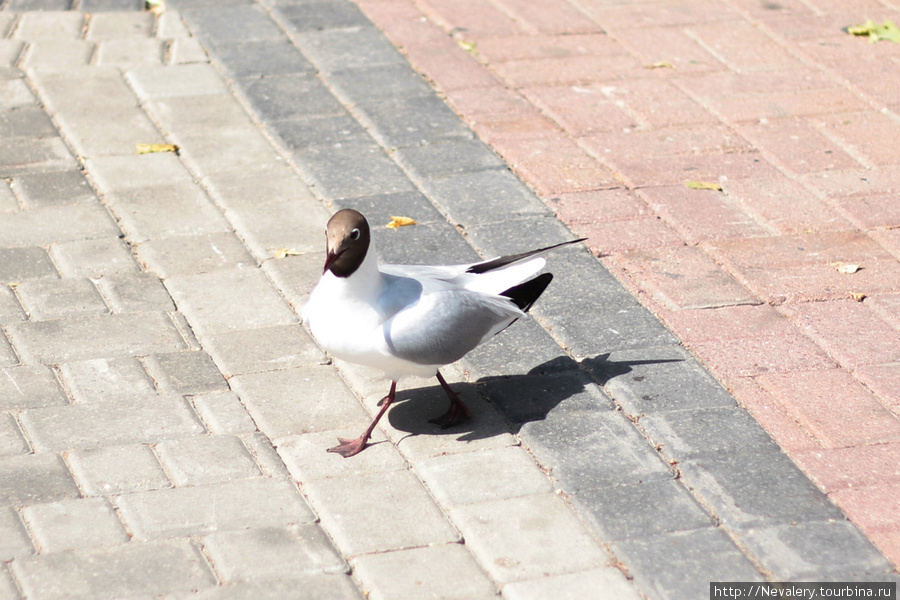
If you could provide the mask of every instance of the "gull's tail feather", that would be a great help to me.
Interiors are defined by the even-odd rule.
[[[480,274],[495,270],[530,257],[541,254],[556,248],[586,240],[587,238],[578,239],[564,242],[547,247],[534,250],[518,254],[504,256],[474,264],[467,269],[467,273]]]
[[[499,294],[508,297],[522,312],[527,312],[534,303],[546,289],[554,276],[550,273],[545,273],[518,285],[512,287]]]

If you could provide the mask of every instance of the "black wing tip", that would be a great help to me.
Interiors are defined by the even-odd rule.
[[[547,247],[541,248],[518,254],[508,255],[477,263],[468,268],[466,272],[476,274],[484,273],[519,261],[534,255],[540,254],[560,247],[573,244],[587,240],[587,238],[578,238],[580,239],[571,240],[552,245]]]
[[[523,312],[527,312],[530,308],[543,293],[553,278],[552,273],[543,273],[523,283],[512,287],[504,291],[500,295],[507,297]]]

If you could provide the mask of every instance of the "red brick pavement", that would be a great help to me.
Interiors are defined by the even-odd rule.
[[[900,21],[897,0],[363,0],[357,2],[471,125],[600,257],[603,262],[682,339],[825,492],[900,566],[900,224],[900,44],[853,38],[841,29],[868,19]],[[717,182],[723,191],[688,190],[687,180]],[[856,272],[839,272],[847,264],[858,265]]]

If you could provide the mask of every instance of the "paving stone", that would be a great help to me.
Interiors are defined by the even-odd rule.
[[[173,185],[164,185],[108,192],[105,199],[120,221],[123,229],[131,239],[138,241],[176,235],[191,235],[224,232],[230,229],[220,212],[209,200],[200,188],[195,183],[182,183]]]
[[[196,395],[193,399],[194,406],[209,432],[215,434],[236,434],[256,432],[256,425],[236,394],[229,392]]]
[[[0,134],[6,138],[23,137],[34,138],[57,136],[56,130],[46,113],[40,108],[23,107],[16,110],[0,112]]]
[[[30,41],[48,38],[55,39],[75,39],[81,37],[85,15],[78,12],[69,12],[67,6],[59,9],[48,9],[24,12],[20,17],[15,30],[15,37]]]
[[[12,10],[68,10],[72,4],[67,0],[11,0],[7,7]]]
[[[272,439],[315,431],[326,431],[355,426],[361,429],[367,425],[369,417],[330,366],[305,367],[273,372],[232,376],[229,383],[238,394],[262,432]]]
[[[106,299],[110,307],[117,313],[167,311],[174,311],[175,307],[166,289],[162,283],[156,276],[146,273],[139,273],[133,276],[127,275],[118,275],[100,278],[97,283],[98,288]]]
[[[157,454],[176,486],[200,485],[238,480],[259,476],[261,472],[244,446],[238,438],[232,436],[214,435],[212,436],[198,436],[160,443],[156,447]]]
[[[188,167],[202,178],[216,172],[246,169],[269,163],[278,164],[283,160],[264,136],[254,125],[242,125],[234,127],[220,127],[197,133],[186,132],[173,135],[174,141],[182,146],[180,154]]]
[[[710,527],[702,529],[664,534],[648,538],[620,541],[612,545],[612,550],[620,561],[627,565],[637,588],[650,597],[668,600],[703,597],[709,595],[709,581],[737,581],[752,582],[765,580],[754,565],[731,540],[723,529]]]
[[[120,70],[113,67],[83,66],[60,72],[31,71],[29,75],[40,95],[48,111],[52,114],[75,107],[90,106],[97,110],[118,108],[137,105],[137,100],[134,93],[125,81]]]
[[[86,170],[92,174],[92,178],[99,191],[104,194],[154,186],[181,186],[194,180],[178,157],[171,153],[153,153],[136,156],[115,156],[94,158],[86,160]]]
[[[506,169],[506,164],[480,140],[455,140],[451,139],[421,146],[411,146],[398,150],[395,155],[399,163],[421,178],[436,178],[485,169]]]
[[[456,507],[450,510],[450,516],[465,537],[467,546],[495,581],[501,584],[605,566],[610,562],[609,554],[595,542],[562,499],[554,494],[537,494],[518,498],[485,502]]]
[[[419,97],[433,94],[431,88],[421,75],[405,64],[392,64],[388,65],[334,72],[329,75],[328,80],[338,97],[348,104],[368,104],[380,101],[392,101],[401,97]]]
[[[146,544],[130,544],[83,551],[54,553],[17,561],[12,568],[26,596],[50,600],[137,596],[144,594],[148,596],[182,591],[186,592],[215,585],[215,578],[199,551],[187,540],[165,540]]]
[[[416,600],[427,597],[440,598],[447,600],[470,600],[496,598],[496,587],[463,544],[446,544],[360,556],[351,561],[354,574],[359,580],[362,588],[369,591],[368,597],[373,600],[393,599],[398,600]],[[434,571],[435,564],[443,565],[440,570]]]
[[[253,266],[255,262],[241,241],[234,233],[226,232],[189,236],[176,236],[145,241],[137,246],[137,254],[141,261],[162,278],[205,273],[221,269],[238,268]]]
[[[892,565],[854,525],[848,521],[838,520],[786,524],[775,527],[753,529],[746,532],[740,538],[752,555],[770,570],[773,577],[780,581],[815,580],[824,576],[837,577],[862,573],[890,573],[893,569]]]
[[[340,430],[282,437],[274,440],[278,454],[295,480],[305,483],[311,481],[330,478],[351,478],[361,474],[408,469],[408,464],[396,448],[378,429],[374,432],[369,445],[364,452],[357,456],[355,461],[337,460],[338,456],[333,453],[328,453],[324,450],[334,445],[336,437],[352,438],[360,434],[354,429]]]
[[[345,198],[381,194],[413,191],[413,185],[396,165],[385,153],[381,147],[371,143],[348,143],[337,148],[331,147],[312,147],[296,157],[300,164],[301,171],[307,174],[314,183],[313,187],[319,195],[329,198]]]
[[[56,137],[44,138],[14,138],[6,142],[0,152],[0,175],[10,177],[26,173],[53,170],[71,169],[77,167],[75,162],[60,138]]]
[[[120,358],[101,358],[83,361],[68,362],[60,366],[60,372],[67,387],[78,404],[88,404],[100,402],[118,402],[123,399],[138,400],[156,392],[153,384],[140,362],[135,357],[122,357]]]
[[[257,207],[261,197],[274,201],[281,201],[295,199],[305,202],[315,200],[310,190],[294,170],[283,165],[267,165],[252,169],[246,169],[239,172],[215,174],[203,179],[203,183],[207,188],[210,195],[218,205],[228,210]],[[324,221],[321,228],[324,230]]]
[[[207,337],[205,341],[208,350],[218,366],[227,375],[252,373],[298,367],[306,365],[326,364],[328,359],[301,325],[286,325],[239,331],[234,331]]]
[[[15,283],[28,279],[41,278],[54,278],[58,277],[56,270],[46,251],[39,247],[28,247],[26,248],[0,248],[0,281]]]
[[[162,392],[168,392],[185,395],[207,392],[222,391],[228,391],[228,385],[209,355],[202,352],[183,352],[151,355],[144,358],[144,364]]]
[[[96,197],[90,185],[82,172],[76,170],[21,175],[13,180],[12,187],[16,194],[27,207],[34,208],[53,205],[95,201]]]
[[[61,458],[53,453],[40,452],[33,454],[0,458],[0,505],[27,505],[58,501],[66,498],[77,497],[79,493]]]
[[[0,336],[0,366],[6,367],[18,365],[19,361],[15,353],[7,340],[5,335]]]
[[[109,546],[129,542],[129,537],[107,500],[100,498],[86,498],[29,506],[23,509],[22,513],[42,553],[91,548],[101,546]]]
[[[55,321],[17,323],[9,326],[10,340],[23,358],[29,362],[60,363],[84,359],[172,352],[185,349],[185,342],[180,332],[166,313],[147,312],[143,313],[115,314],[73,318]]]
[[[300,48],[312,61],[321,72],[328,73],[349,69],[355,69],[406,63],[405,59],[378,29],[364,26],[345,29],[338,29],[322,31],[307,31],[296,35],[295,40]]]
[[[5,568],[0,569],[0,597],[1,597],[7,600],[19,600],[20,596],[17,587],[7,569]]]
[[[0,224],[0,238],[4,239],[6,244],[19,246],[46,245],[56,242],[74,241],[100,237],[116,237],[121,233],[106,210],[98,203],[92,203],[34,209],[6,215]]]
[[[35,106],[37,102],[34,94],[24,80],[19,78],[0,81],[0,90],[2,90],[2,95],[0,95],[0,109],[5,110],[31,106]]]
[[[414,468],[416,473],[428,487],[439,503],[448,506],[529,495],[553,491],[553,487],[545,474],[540,470],[526,451],[519,447],[507,447],[452,455],[440,456],[416,462]],[[492,465],[488,472],[485,465]]]
[[[96,64],[114,66],[124,69],[129,69],[144,66],[154,66],[163,64],[167,49],[166,41],[153,38],[124,38],[122,39],[111,39],[98,43],[96,54]]]
[[[83,493],[88,496],[105,496],[133,492],[141,492],[163,488],[172,487],[150,446],[134,444],[132,445],[109,445],[91,449],[75,450],[66,454],[73,475]]]
[[[12,69],[17,64],[20,57],[25,46],[24,42],[16,40],[0,39],[0,68]],[[0,100],[0,107],[3,107],[8,99]],[[2,84],[0,84],[0,89],[2,89]]]
[[[250,78],[241,81],[241,89],[251,105],[263,120],[281,120],[314,115],[338,115],[344,112],[343,108],[321,81],[317,78],[307,75],[268,75],[264,78]],[[297,98],[303,98],[303,102],[297,102]]]
[[[321,204],[296,200],[289,201],[278,201],[267,203],[263,209],[235,209],[229,212],[229,216],[235,228],[243,237],[248,248],[260,262],[272,257],[275,250],[285,248],[298,252],[308,252],[321,249],[321,236],[330,214]]]
[[[353,117],[345,111],[338,114],[328,115],[312,115],[295,117],[289,120],[269,121],[265,124],[283,143],[288,148],[296,151],[309,150],[315,150],[317,146],[329,144],[362,143],[371,142],[371,137],[368,131]]]
[[[0,507],[0,560],[8,561],[34,554],[34,549],[26,529],[18,513],[11,507]],[[10,596],[15,599],[19,596]],[[4,590],[0,586],[0,591]]]
[[[674,531],[704,528],[713,525],[712,519],[691,495],[689,491],[676,480],[666,479],[626,485],[583,491],[570,497],[577,511],[599,532],[599,537],[606,542],[625,539],[637,539]]]
[[[166,142],[140,107],[129,105],[109,109],[99,112],[92,106],[81,109],[64,109],[56,113],[55,118],[61,133],[69,142],[78,156],[87,157],[134,154],[137,144],[142,143],[162,144]]]
[[[325,252],[322,250],[318,252],[288,257],[288,260],[270,261],[263,263],[262,269],[272,280],[292,306],[301,307],[305,305],[311,291],[319,280],[322,267],[325,260]]]
[[[27,454],[30,449],[19,428],[13,415],[7,412],[2,412],[0,415],[0,456],[23,454]]]
[[[561,600],[636,600],[642,596],[621,570],[614,567],[597,569],[536,579],[508,584],[503,587],[503,595],[510,600],[539,600],[551,597]]]
[[[138,0],[81,0],[79,7],[84,11],[95,12],[128,11],[138,11],[144,9],[144,5]]]
[[[260,478],[202,486],[194,486],[134,493],[116,497],[115,503],[123,519],[138,540],[189,535],[202,535],[214,532],[253,528],[283,527],[316,521],[316,517],[300,496],[295,486],[284,480]]]
[[[289,479],[290,474],[268,437],[258,431],[254,431],[248,435],[241,436],[241,440],[256,462],[265,476]]]
[[[17,211],[21,209],[19,202],[13,193],[9,182],[3,181],[0,185],[0,211],[7,212]]]
[[[95,40],[107,40],[119,38],[127,38],[150,37],[153,33],[153,29],[155,22],[155,15],[149,11],[131,12],[109,12],[93,9],[101,14],[92,15],[86,35],[86,39]]]
[[[295,324],[298,319],[259,268],[223,270],[190,276],[174,277],[166,280],[166,285],[176,304],[189,320],[193,329],[201,335],[211,335],[239,329],[251,329],[271,326]]]
[[[306,483],[304,489],[311,503],[319,514],[322,523],[344,556],[349,556],[458,541],[459,535],[415,476],[410,471],[396,470],[379,473],[362,474],[349,478],[325,479]],[[385,519],[384,507],[391,507],[391,519]]]
[[[370,104],[358,107],[374,128],[373,134],[386,146],[398,148],[455,138],[470,139],[473,134],[459,118],[441,99],[434,95],[396,99],[390,103]]]
[[[178,65],[138,67],[127,72],[126,77],[141,100],[148,100],[205,94],[219,94],[228,92],[226,85],[212,66],[205,64],[194,64],[190,65]]]
[[[311,75],[316,71],[313,66],[294,45],[285,39],[277,39],[268,41],[248,42],[232,45],[216,45],[210,48],[211,55],[222,65],[229,76],[235,79],[253,77],[295,74]]]
[[[257,600],[304,600],[309,597],[336,600],[360,600],[364,599],[350,575],[327,574],[303,575],[298,574],[284,579],[243,582],[234,582],[226,586],[217,586],[199,594],[198,598],[205,600],[241,600],[247,598],[253,598]]]
[[[283,40],[286,36],[260,5],[216,6],[186,8],[182,10],[183,17],[193,32],[199,36],[205,44],[214,46],[239,44],[251,42]]]
[[[100,403],[31,409],[21,414],[20,419],[36,450],[58,450],[93,448],[107,444],[149,443],[201,433],[202,429],[193,413],[181,397],[155,397],[151,396],[138,400]]]
[[[209,58],[205,49],[198,40],[192,37],[183,37],[172,40],[168,46],[168,60],[169,64],[178,65],[200,63],[209,63]]]
[[[17,286],[17,292],[23,307],[33,320],[38,321],[85,315],[104,314],[110,312],[94,284],[89,279],[51,279],[27,281]]]
[[[37,408],[49,406],[61,406],[67,404],[67,400],[53,371],[48,367],[41,365],[22,365],[2,369],[3,376],[0,380],[0,406],[3,410],[15,409]]]
[[[356,5],[350,2],[317,2],[313,3],[285,4],[279,7],[279,11],[283,14],[296,30],[301,32],[305,31],[337,29],[369,26],[371,22]]]
[[[22,68],[38,70],[42,72],[53,72],[68,71],[72,69],[88,65],[94,53],[95,47],[93,43],[85,40],[75,39],[65,39],[43,38],[30,43],[21,64]]]

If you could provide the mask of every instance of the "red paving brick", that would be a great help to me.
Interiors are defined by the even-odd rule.
[[[851,37],[841,29],[870,18],[898,18],[895,6],[881,0],[777,0],[671,0],[624,2],[574,0],[463,0],[451,3],[434,0],[361,1],[361,5],[447,98],[452,107],[503,156],[577,234],[589,236],[589,246],[640,300],[654,311],[896,565],[900,563],[900,423],[900,201],[900,157],[895,148],[900,135],[900,46]],[[719,182],[724,192],[694,192],[683,187],[686,180]],[[766,302],[709,309],[690,308],[736,300]],[[857,274],[838,273],[832,262],[860,263]],[[850,294],[865,294],[864,302],[849,301]],[[458,40],[474,42],[467,52]]]

